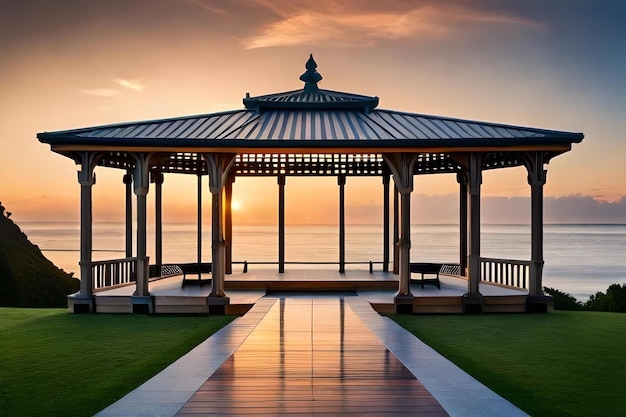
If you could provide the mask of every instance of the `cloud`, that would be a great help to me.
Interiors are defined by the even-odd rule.
[[[93,89],[85,89],[80,91],[84,94],[91,95],[99,97],[111,98],[119,96],[123,94],[122,92],[117,89],[105,88],[97,88]],[[145,86],[139,83],[139,80],[129,80],[118,78],[116,78],[111,81],[124,89],[132,90],[138,92],[144,91]]]
[[[210,13],[222,15],[230,15],[232,14],[223,9],[214,5],[210,0],[187,0],[187,2],[200,8]]]
[[[626,195],[613,202],[600,201],[588,195],[570,195],[558,197],[544,197],[544,224],[626,224]],[[481,217],[483,223],[500,224],[529,224],[531,220],[531,202],[529,197],[482,197],[481,202]],[[412,197],[412,221],[416,223],[426,223],[437,224],[458,222],[458,195],[451,194],[431,196],[417,194]]]
[[[121,94],[119,91],[111,89],[99,88],[95,89],[91,89],[81,90],[82,93],[99,97],[103,97],[110,98],[115,97]]]
[[[384,2],[392,7],[386,9],[372,6],[370,2],[352,2],[326,6],[313,9],[307,6],[290,3],[281,6],[282,2],[274,2],[258,1],[260,5],[274,12],[275,20],[262,26],[259,33],[243,39],[244,46],[248,49],[268,47],[331,42],[339,46],[368,46],[387,39],[395,40],[406,39],[416,40],[441,38],[458,31],[463,25],[492,24],[523,26],[540,26],[535,22],[507,14],[468,8],[456,5],[443,5],[435,3],[424,5],[410,4],[411,8],[406,9],[407,3],[395,2]],[[318,10],[332,10],[337,7],[337,13],[327,13]]]
[[[130,89],[136,91],[141,91],[146,87],[138,82],[140,80],[128,80],[117,78],[112,80],[114,81],[113,82],[125,88]]]

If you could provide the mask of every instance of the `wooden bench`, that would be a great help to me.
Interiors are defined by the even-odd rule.
[[[212,272],[212,263],[189,263],[187,264],[163,265],[161,269],[161,276],[176,275],[183,274],[183,287],[187,284],[202,285],[212,282],[210,279],[201,279],[201,275],[193,279],[186,279],[187,274],[194,275],[206,273],[207,274]]]
[[[460,275],[460,265],[458,264],[425,263],[410,263],[410,273],[417,273],[421,274],[420,280],[421,286],[423,289],[425,284],[436,285],[438,289],[441,289],[439,277],[440,274],[455,275]],[[425,275],[434,275],[434,278],[425,278]]]
[[[425,284],[436,285],[438,289],[441,289],[439,277],[439,274],[442,268],[443,264],[437,263],[410,263],[410,270],[411,274],[416,273],[421,274],[420,284],[423,289]],[[425,276],[432,276],[436,276],[433,278],[425,278]]]

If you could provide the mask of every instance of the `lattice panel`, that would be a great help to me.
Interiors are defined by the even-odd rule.
[[[384,174],[386,169],[382,154],[242,154],[237,156],[232,172],[237,176],[276,176],[280,175],[293,176],[380,176]],[[168,173],[207,174],[205,162],[198,153],[165,153],[154,155],[158,158],[150,170]],[[424,153],[419,155],[414,167],[414,175],[458,172],[463,169],[446,153]],[[523,161],[520,155],[514,152],[497,152],[485,155],[482,169],[487,170],[491,169],[513,167],[523,165]],[[100,161],[98,165],[128,170],[134,168],[135,162],[131,155],[125,152],[110,152]]]

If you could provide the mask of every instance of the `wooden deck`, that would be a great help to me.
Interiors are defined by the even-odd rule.
[[[281,298],[242,344],[200,388],[178,413],[179,417],[194,416],[299,415],[412,416],[444,417],[448,415],[439,403],[401,362],[381,342],[340,297],[326,299],[296,298]]]
[[[394,298],[398,285],[397,277],[391,273],[377,272],[370,273],[366,270],[352,270],[342,274],[335,270],[325,269],[291,269],[282,274],[273,269],[260,269],[244,273],[239,271],[226,276],[225,287],[231,302],[226,306],[226,314],[243,314],[260,298],[268,294],[298,292],[318,293],[325,292],[348,293],[366,298],[378,312],[395,312]],[[209,314],[207,299],[210,292],[210,275],[203,275],[206,285],[182,285],[182,276],[175,276],[150,282],[149,290],[154,302],[154,314]],[[417,314],[448,313],[463,313],[462,299],[467,290],[467,281],[458,277],[441,275],[441,290],[431,284],[422,288],[417,280],[410,286],[414,297],[413,312]],[[527,291],[481,282],[480,291],[484,296],[483,312],[526,312]],[[133,313],[131,298],[135,287],[131,285],[97,292],[95,298],[96,312],[105,313]]]

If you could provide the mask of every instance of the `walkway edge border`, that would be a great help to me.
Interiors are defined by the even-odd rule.
[[[117,401],[98,413],[95,417],[117,417],[157,415],[161,417],[174,417],[200,387],[239,347],[246,339],[275,303],[278,299],[262,298],[255,303],[252,309],[243,316],[237,318],[218,331],[149,380]]]
[[[346,301],[354,312],[382,342],[407,368],[425,387],[442,406],[451,417],[528,417],[530,416],[507,400],[497,394],[464,371],[389,318],[382,316],[373,309],[368,301],[360,297],[346,297]]]

